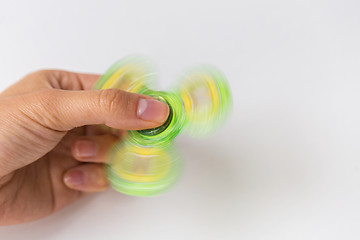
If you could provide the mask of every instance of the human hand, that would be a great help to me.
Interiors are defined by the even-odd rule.
[[[124,130],[134,130],[152,128],[159,126],[166,121],[169,111],[167,105],[148,96],[125,92],[117,89],[99,90],[90,90],[100,75],[84,74],[53,70],[45,70],[30,74],[0,94],[0,225],[8,225],[26,222],[38,219],[54,213],[88,193],[102,191],[108,188],[108,184],[104,171],[105,155],[113,144],[119,140]]]

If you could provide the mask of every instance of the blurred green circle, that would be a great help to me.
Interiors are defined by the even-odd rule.
[[[168,104],[170,109],[169,117],[165,123],[161,126],[157,128],[149,129],[134,131],[129,131],[130,139],[133,141],[143,146],[164,146],[166,145],[179,134],[185,122],[185,116],[182,102],[178,95],[170,92],[156,91],[149,89],[145,89],[139,92],[139,93],[153,97]]]

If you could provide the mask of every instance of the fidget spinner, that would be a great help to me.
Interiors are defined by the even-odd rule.
[[[180,77],[180,85],[172,91],[153,91],[154,72],[149,61],[139,57],[127,57],[114,64],[97,82],[93,88],[102,89],[115,88],[130,92],[147,95],[168,104],[170,110],[168,119],[162,126],[150,129],[129,131],[127,138],[118,142],[107,155],[106,173],[109,181],[114,189],[125,194],[139,196],[149,196],[161,193],[168,189],[176,182],[181,171],[181,162],[173,142],[174,138],[183,131],[192,136],[203,136],[215,130],[229,115],[232,105],[231,91],[224,75],[214,67],[206,65],[199,65],[184,72]]]

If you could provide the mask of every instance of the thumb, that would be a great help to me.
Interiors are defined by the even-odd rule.
[[[164,103],[145,95],[131,93],[116,89],[77,91],[71,91],[52,89],[37,93],[35,98],[31,98],[32,104],[26,104],[27,107],[23,109],[23,112],[42,125],[48,128],[59,131],[66,131],[79,126],[98,124],[105,124],[110,127],[119,129],[134,130],[152,128],[159,126],[165,122],[169,113],[169,107]]]
[[[169,109],[167,105],[148,96],[136,94],[114,89],[103,90],[71,91],[53,89],[49,89],[28,94],[12,97],[6,97],[0,101],[0,146],[0,179],[7,174],[38,159],[55,147],[64,136],[67,131],[80,126],[96,124],[105,124],[113,128],[133,130],[152,128],[159,126],[166,121],[169,113]]]

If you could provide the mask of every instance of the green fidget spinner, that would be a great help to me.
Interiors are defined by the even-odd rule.
[[[200,65],[192,68],[185,72],[180,78],[181,85],[172,91],[165,92],[152,90],[151,85],[153,81],[154,72],[147,60],[137,57],[128,57],[114,64],[97,82],[93,88],[102,89],[115,88],[130,92],[148,95],[168,104],[170,110],[169,117],[163,125],[157,128],[133,131],[129,131],[127,139],[119,141],[112,149],[108,155],[107,176],[113,188],[118,191],[126,194],[138,196],[148,196],[158,194],[164,191],[174,184],[178,178],[181,166],[178,155],[172,141],[182,130],[193,136],[203,136],[217,128],[229,114],[232,106],[231,91],[224,75],[214,67],[206,65]]]

